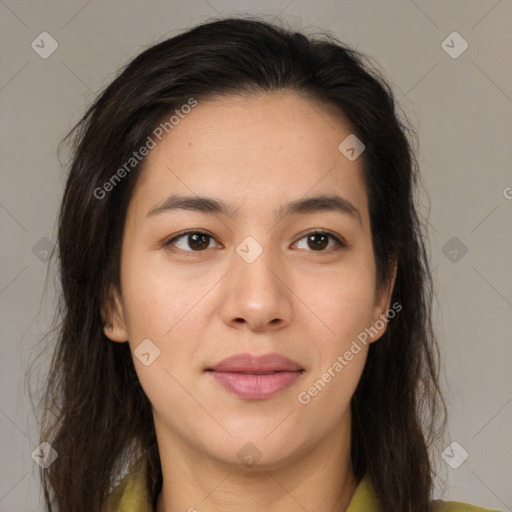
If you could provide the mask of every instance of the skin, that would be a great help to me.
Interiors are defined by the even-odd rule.
[[[290,91],[246,97],[230,95],[199,103],[149,154],[128,209],[121,256],[121,291],[112,290],[105,317],[114,327],[104,332],[115,342],[129,342],[132,352],[146,338],[160,349],[160,355],[147,367],[134,355],[134,363],[140,382],[152,405],[163,473],[163,487],[158,499],[157,512],[197,511],[206,512],[240,510],[278,512],[345,512],[358,484],[350,463],[350,401],[363,370],[369,345],[360,344],[361,350],[306,406],[298,401],[298,394],[309,389],[350,347],[357,335],[372,325],[388,310],[394,277],[388,285],[377,291],[367,196],[362,176],[362,157],[350,162],[337,147],[352,132],[345,120],[325,106]],[[244,400],[222,388],[205,369],[236,353],[266,354],[276,352],[297,361],[305,371],[297,382],[274,397],[264,400]],[[299,213],[278,218],[276,208],[305,196],[335,193],[351,202],[360,211],[360,219],[337,211]],[[148,216],[148,212],[172,194],[218,197],[234,208],[235,217],[178,209]],[[264,251],[253,263],[247,263],[235,250],[248,235],[254,238]],[[331,232],[346,242],[347,247],[338,247],[333,238],[319,249],[308,243],[307,233],[316,229]],[[166,247],[164,243],[188,229],[208,232],[207,248],[200,251],[186,235]],[[236,454],[249,442],[262,453],[258,462],[247,468]],[[367,342],[376,342],[385,331],[385,326]]]

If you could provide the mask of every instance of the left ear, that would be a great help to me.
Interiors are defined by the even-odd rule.
[[[391,274],[389,280],[381,286],[380,290],[376,291],[371,327],[369,329],[370,332],[369,341],[371,343],[378,340],[384,333],[387,327],[387,312],[389,312],[392,293],[394,288],[397,270],[397,259],[394,259],[392,265]]]

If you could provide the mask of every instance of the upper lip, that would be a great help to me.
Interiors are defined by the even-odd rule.
[[[276,353],[261,355],[252,355],[247,353],[233,355],[221,361],[215,365],[206,369],[212,371],[246,373],[263,373],[283,371],[299,371],[304,369],[298,363],[286,357]]]

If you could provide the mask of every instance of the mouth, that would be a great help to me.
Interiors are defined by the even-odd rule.
[[[264,400],[275,396],[298,381],[305,371],[298,363],[278,354],[270,354],[259,356],[248,354],[238,354],[227,358],[212,367],[206,368],[205,371],[210,374],[214,382],[220,385],[222,389],[245,400]]]
[[[274,353],[262,355],[254,355],[247,353],[233,355],[206,369],[208,371],[233,372],[248,374],[268,374],[287,371],[303,371],[304,369],[296,362],[282,355]]]
[[[268,399],[278,394],[299,380],[305,370],[300,370],[290,371],[288,370],[259,373],[220,371],[210,370],[209,372],[214,380],[225,390],[243,399],[250,400],[263,400]]]

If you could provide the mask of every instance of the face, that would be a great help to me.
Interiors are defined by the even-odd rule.
[[[385,331],[385,322],[377,322],[388,311],[391,286],[376,294],[375,266],[367,199],[360,158],[350,162],[337,147],[351,133],[350,127],[326,107],[290,92],[248,97],[228,96],[197,104],[148,155],[127,212],[121,256],[121,287],[107,312],[114,329],[105,332],[113,341],[129,343],[139,380],[152,405],[159,442],[171,451],[183,451],[237,465],[246,454],[261,457],[260,463],[276,464],[291,460],[335,437],[345,438],[350,429],[350,401],[364,367],[369,344],[376,341]],[[223,370],[210,371],[228,357],[242,354],[253,356],[278,354],[296,363],[289,368],[274,356],[266,367],[261,360],[247,358]],[[205,197],[215,203],[191,201],[179,208],[170,196]],[[361,333],[374,328],[363,343]],[[314,200],[320,196],[330,197],[330,202]]]

